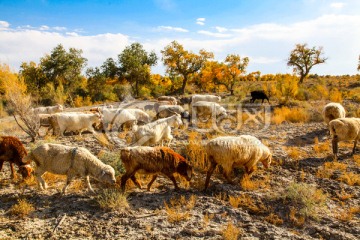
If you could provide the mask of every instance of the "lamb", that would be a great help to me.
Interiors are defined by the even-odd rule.
[[[139,127],[136,129],[134,129],[133,145],[146,145],[155,144],[163,140],[168,140],[168,147],[173,137],[171,134],[171,127],[179,126],[183,124],[182,123],[181,116],[177,114],[167,118],[159,119],[155,121]]]
[[[187,181],[190,181],[192,177],[192,168],[186,159],[171,149],[167,147],[150,147],[138,146],[136,147],[128,147],[121,150],[120,154],[122,163],[123,163],[126,170],[126,172],[121,178],[121,188],[123,192],[125,189],[126,182],[130,177],[137,187],[141,189],[141,184],[136,180],[135,173],[138,172],[144,174],[153,174],[152,179],[147,186],[147,190],[150,191],[151,186],[156,179],[159,173],[160,173],[166,176],[172,181],[177,191],[179,188],[173,174],[177,173],[186,178]]]
[[[199,101],[192,105],[193,111],[192,111],[194,114],[195,112],[198,117],[205,118],[211,116],[215,113],[215,116],[222,116],[226,117],[227,116],[226,109],[217,103],[213,102]]]
[[[209,141],[206,145],[206,152],[211,165],[207,173],[204,190],[206,190],[209,184],[210,178],[213,172],[218,164],[223,167],[223,173],[228,182],[231,183],[232,181],[230,177],[230,174],[234,167],[239,167],[244,166],[246,174],[250,175],[254,170],[254,168],[258,161],[262,162],[265,168],[268,168],[271,162],[272,155],[268,147],[262,144],[260,140],[253,136],[249,135],[241,135],[236,137],[232,136],[218,137]]]
[[[61,112],[65,109],[64,108],[61,104],[58,104],[54,106],[43,107],[33,108],[32,111],[34,114],[49,114]]]
[[[250,102],[253,103],[254,103],[256,99],[260,99],[262,100],[262,104],[266,98],[267,102],[268,100],[268,104],[269,102],[270,104],[268,96],[266,94],[263,90],[255,90],[257,91],[253,91],[250,93],[252,98],[251,98]]]
[[[101,123],[102,119],[101,115],[97,113],[90,114],[84,113],[57,113],[52,115],[51,120],[59,129],[61,137],[65,133],[63,132],[68,131],[78,132],[81,137],[81,133],[85,130],[90,130],[94,135],[95,131],[93,125],[97,125]]]
[[[346,112],[343,106],[339,103],[332,102],[325,105],[325,106],[322,113],[324,118],[325,123],[329,126],[329,122],[332,120],[339,118],[345,118]]]
[[[89,179],[90,176],[104,183],[113,184],[116,182],[114,169],[109,165],[103,163],[86,149],[81,147],[74,147],[57,144],[46,143],[41,145],[29,153],[29,154],[26,158],[35,162],[37,167],[35,170],[35,175],[38,181],[39,187],[42,190],[47,188],[47,185],[41,176],[46,172],[50,172],[56,174],[67,175],[67,181],[62,191],[64,195],[68,186],[75,176],[85,177],[85,178],[89,191],[94,192]]]
[[[219,103],[221,101],[221,97],[220,96],[210,95],[200,95],[196,94],[194,95],[193,95],[191,99],[191,103],[193,104],[200,101],[211,102]]]
[[[173,105],[177,105],[177,99],[175,97],[167,96],[161,96],[156,99],[159,101],[167,101],[172,102]]]
[[[24,179],[30,176],[30,175],[33,170],[31,166],[30,167],[30,162],[25,161],[24,158],[27,154],[27,152],[20,140],[18,138],[11,136],[0,136],[0,171],[2,170],[3,164],[6,160],[10,163],[11,173],[11,177],[15,180],[16,176],[14,169],[14,164],[16,164],[19,168],[18,172],[22,175],[23,179]]]
[[[358,140],[360,140],[360,118],[338,118],[329,122],[329,125],[330,133],[332,137],[332,145],[334,157],[335,160],[337,160],[338,148],[338,141],[354,140],[354,144],[352,152],[352,155],[355,154],[356,146]]]

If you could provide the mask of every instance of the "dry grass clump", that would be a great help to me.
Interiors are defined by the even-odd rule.
[[[189,132],[189,142],[187,146],[186,147],[186,155],[188,156],[191,163],[194,168],[199,170],[202,172],[206,171],[209,165],[207,159],[205,148],[202,144],[202,139],[201,134],[195,131],[191,131],[193,132]]]
[[[292,146],[290,147],[286,147],[285,149],[288,155],[291,159],[298,160],[301,158],[301,152],[299,148],[297,147]]]
[[[116,189],[104,189],[100,191],[100,192],[95,198],[96,201],[100,207],[102,209],[110,211],[117,211],[121,212],[129,208],[129,204],[127,200],[127,195],[123,193]]]
[[[214,214],[210,214],[206,213],[203,217],[203,227],[206,228],[207,228],[207,227],[212,219],[214,218]]]
[[[28,215],[35,210],[34,206],[25,199],[18,199],[18,203],[12,206],[9,212],[10,214],[15,215],[20,217],[24,217]]]
[[[227,227],[224,227],[222,231],[222,235],[224,240],[237,240],[240,234],[241,234],[241,230],[235,226],[230,222],[228,222],[226,226]]]
[[[359,168],[360,166],[360,156],[358,155],[353,155],[353,158],[355,163]]]
[[[317,188],[311,185],[304,183],[293,183],[288,186],[284,193],[282,197],[284,201],[290,203],[290,220],[291,216],[296,217],[298,214],[297,220],[300,220],[299,217],[305,217],[303,218],[311,217],[317,220],[318,216],[318,212],[325,209],[325,203],[327,199],[327,195],[323,193],[321,189],[317,189]],[[291,211],[295,211],[292,214]],[[294,210],[291,210],[292,207]]]
[[[185,221],[190,217],[190,213],[189,211],[193,209],[195,205],[196,201],[196,197],[197,196],[193,195],[188,199],[186,199],[185,196],[182,196],[178,199],[174,198],[170,199],[169,205],[168,203],[164,202],[165,210],[167,214],[168,220],[171,223],[175,223],[183,221]]]
[[[341,171],[339,172],[346,171],[347,167],[347,164],[343,163],[335,162],[327,162],[321,167],[320,167],[316,174],[317,177],[324,178],[331,178],[333,175],[335,171]]]
[[[268,188],[270,183],[270,179],[269,175],[267,175],[263,178],[258,180],[251,180],[250,176],[246,174],[245,174],[240,181],[240,184],[243,190],[255,190],[261,188]]]
[[[266,217],[265,216],[264,220],[274,225],[277,225],[278,226],[283,224],[283,221],[277,214],[271,213]]]
[[[330,150],[329,143],[327,142],[320,143],[317,136],[316,138],[315,136],[314,142],[314,146],[313,148],[316,154],[318,154],[318,155],[322,153],[327,152]]]
[[[308,122],[310,118],[310,115],[306,109],[302,108],[294,107],[296,108],[289,108],[284,106],[280,108],[275,108],[271,120],[272,123],[278,125],[286,121],[288,122],[297,123],[301,123]]]
[[[360,213],[360,207],[358,206],[355,207],[351,207],[347,209],[340,211],[336,217],[338,220],[343,221],[345,222],[350,221],[355,217],[353,216]]]
[[[237,208],[241,207],[242,208],[247,210],[251,213],[255,214],[264,213],[267,209],[265,205],[264,205],[260,200],[258,204],[250,195],[246,194],[242,194],[238,196],[229,196],[229,203],[232,207]]]
[[[353,172],[343,172],[341,176],[338,179],[338,180],[347,184],[351,186],[359,186],[360,184],[360,174],[357,174]]]

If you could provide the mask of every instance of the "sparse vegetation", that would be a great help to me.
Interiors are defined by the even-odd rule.
[[[224,227],[222,231],[222,235],[224,240],[237,240],[240,234],[241,234],[241,230],[235,226],[230,222],[229,221],[226,225],[226,227]]]
[[[103,209],[109,211],[117,211],[121,212],[129,208],[129,204],[127,200],[127,197],[128,196],[116,189],[105,189],[100,191],[100,192],[95,198],[96,201],[102,210]]]
[[[186,199],[185,196],[182,196],[178,199],[174,198],[170,199],[170,200],[169,204],[165,202],[164,201],[165,210],[167,214],[168,220],[171,223],[175,223],[183,221],[185,221],[190,217],[190,213],[189,211],[193,209],[195,205],[196,201],[196,197],[193,195],[188,199]]]
[[[282,198],[290,204],[290,220],[294,221],[296,224],[303,225],[303,218],[311,217],[317,219],[318,217],[318,211],[325,209],[325,203],[327,199],[327,195],[323,193],[323,191],[311,185],[304,183],[292,183],[287,187],[285,192]]]
[[[23,217],[27,216],[35,210],[35,209],[32,203],[30,203],[25,199],[18,199],[17,203],[11,207],[10,212],[13,215],[20,216],[18,217]]]

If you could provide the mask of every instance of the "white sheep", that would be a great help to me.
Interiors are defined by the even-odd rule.
[[[196,95],[192,95],[191,102],[193,104],[200,101],[213,102],[219,103],[221,101],[221,97],[220,96],[212,95],[202,95],[194,94]]]
[[[113,184],[116,182],[114,169],[109,165],[103,163],[86,149],[81,147],[74,147],[57,144],[44,143],[46,144],[41,145],[29,153],[25,160],[33,160],[36,164],[35,175],[38,181],[39,186],[41,190],[46,189],[47,185],[41,176],[46,172],[50,172],[56,174],[67,175],[67,180],[62,192],[65,193],[68,186],[74,177],[79,176],[85,178],[89,191],[94,192],[89,180],[90,176],[104,183]]]
[[[177,99],[175,97],[167,96],[161,96],[156,99],[159,101],[169,101],[173,103],[173,105],[177,105]]]
[[[135,109],[127,108],[126,110],[136,118],[137,124],[145,124],[151,122],[151,117],[147,113],[140,109]]]
[[[57,113],[51,115],[52,124],[55,124],[54,129],[59,128],[60,134],[62,137],[65,131],[67,131],[79,132],[79,135],[81,135],[82,131],[87,130],[91,131],[94,135],[95,131],[93,125],[97,125],[100,124],[102,119],[100,114],[96,113],[91,114],[83,113]]]
[[[347,141],[354,140],[354,144],[352,152],[352,154],[355,154],[356,146],[358,140],[360,140],[360,118],[338,118],[329,122],[329,125],[330,133],[332,137],[332,144],[333,152],[335,160],[337,159],[338,147],[338,142],[341,141]]]
[[[211,116],[222,116],[226,117],[227,116],[226,109],[219,104],[214,102],[200,101],[199,101],[194,104],[192,104],[192,113],[200,118],[206,119],[207,118]]]
[[[103,124],[105,128],[110,128],[111,130],[114,124],[116,127],[120,127],[125,123],[129,122],[133,124],[136,123],[136,117],[126,109],[121,109],[123,108],[117,109],[112,109],[102,108],[101,111],[103,118]]]
[[[325,106],[322,113],[324,118],[325,123],[329,126],[329,122],[332,120],[339,118],[345,118],[346,112],[343,106],[339,103],[332,102],[325,105]]]
[[[175,105],[174,102],[170,101],[159,101],[154,104],[154,109],[156,113],[157,113],[160,106],[165,105]]]
[[[249,135],[241,135],[236,137],[232,136],[218,137],[209,141],[206,145],[205,149],[209,160],[211,165],[207,173],[205,184],[205,191],[209,184],[210,178],[217,165],[222,166],[223,170],[223,174],[230,184],[232,181],[229,175],[234,168],[244,166],[246,173],[250,175],[254,170],[255,165],[260,161],[262,162],[265,168],[268,168],[271,162],[272,155],[268,147],[262,144],[260,140],[253,136]]]
[[[134,129],[133,145],[141,145],[139,146],[146,145],[155,144],[161,141],[168,141],[168,147],[173,137],[171,134],[171,127],[176,127],[182,125],[182,120],[180,114],[176,114],[167,118],[159,119],[155,121],[139,127],[136,129]]]
[[[184,108],[179,105],[161,105],[160,107],[159,105],[158,111],[156,117],[159,118],[164,118],[169,117],[175,114],[175,113],[180,114],[182,114],[184,112]]]
[[[61,104],[58,104],[54,106],[43,107],[33,108],[32,111],[34,114],[49,114],[61,112],[65,109],[64,108]]]

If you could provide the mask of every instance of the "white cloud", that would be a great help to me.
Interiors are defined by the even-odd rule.
[[[322,46],[328,59],[326,63],[314,67],[311,73],[336,75],[347,74],[357,74],[358,57],[360,50],[359,44],[360,40],[360,15],[331,15],[324,15],[313,19],[285,24],[273,23],[265,23],[247,26],[242,28],[232,29],[216,26],[214,31],[185,32],[175,38],[171,35],[157,34],[152,38],[146,36],[146,40],[140,37],[135,40],[142,44],[147,51],[154,51],[161,57],[161,50],[175,40],[181,44],[186,50],[198,53],[201,48],[214,53],[216,60],[223,62],[227,54],[238,54],[242,57],[248,56],[250,60],[247,72],[259,71],[263,74],[272,73],[291,73],[292,69],[287,67],[286,60],[291,50],[299,43],[306,43],[311,47],[316,46]],[[77,31],[69,30],[67,34],[56,31],[40,31],[29,27],[25,29],[10,29],[0,30],[0,62],[9,64],[12,68],[19,68],[21,62],[37,61],[60,43],[66,48],[73,47],[83,50],[83,56],[88,59],[88,66],[99,66],[109,57],[115,58],[127,46],[133,42],[129,36],[121,34],[101,34],[90,36],[85,36]],[[151,70],[155,73],[164,74],[164,67],[159,59],[159,64]],[[173,27],[163,26],[163,30],[174,31]]]
[[[131,44],[128,36],[121,34],[101,34],[90,36],[80,36],[73,32],[70,32],[66,34],[61,34],[57,32],[45,31],[41,31],[33,29],[21,29],[23,30],[4,31],[0,31],[0,63],[5,63],[18,70],[22,62],[31,62],[29,61],[39,62],[40,58],[49,53],[59,44],[61,44],[67,49],[71,47],[83,50],[83,57],[88,58],[88,67],[100,66],[107,58],[111,57],[116,58],[119,53],[127,46]]]
[[[220,38],[225,38],[233,36],[230,34],[216,33],[208,31],[201,30],[197,32],[200,34],[206,35],[208,36]]]
[[[56,31],[65,31],[66,29],[66,27],[55,27],[51,28],[54,29]]]
[[[39,30],[44,31],[46,31],[50,29],[50,27],[45,25],[42,25],[39,29]]]
[[[224,32],[228,31],[228,29],[223,27],[216,26],[215,28],[217,31],[221,33]]]
[[[8,22],[4,21],[0,21],[0,30],[4,30],[9,28],[10,24]]]
[[[344,7],[345,3],[341,2],[333,2],[335,3],[331,3],[330,6],[332,8],[338,9],[342,9]]]
[[[168,31],[183,32],[188,32],[188,30],[183,28],[178,27],[164,26],[159,26],[157,29],[157,30],[162,31]]]
[[[201,26],[205,25],[205,20],[207,19],[203,18],[197,18],[196,20],[196,24],[201,25]]]

